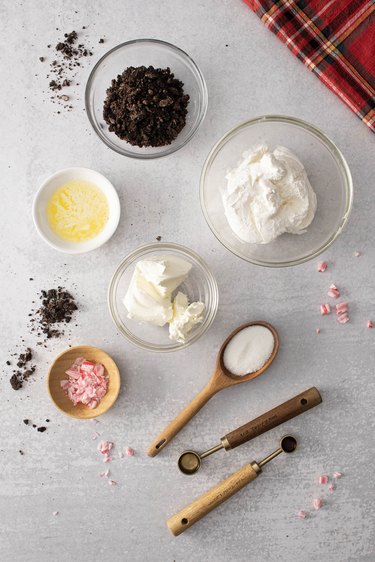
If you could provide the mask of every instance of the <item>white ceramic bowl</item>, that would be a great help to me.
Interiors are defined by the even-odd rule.
[[[43,182],[35,196],[32,210],[34,223],[37,230],[42,239],[53,248],[62,252],[72,254],[79,254],[91,251],[98,248],[107,242],[112,236],[116,230],[120,219],[120,204],[117,192],[109,180],[99,173],[91,169],[80,167],[71,167],[59,171],[50,176]],[[49,224],[47,216],[47,204],[54,191],[64,184],[74,180],[83,180],[92,183],[100,189],[106,197],[109,208],[109,217],[107,222],[102,231],[95,237],[89,240],[81,242],[72,242],[64,240],[54,233]]]

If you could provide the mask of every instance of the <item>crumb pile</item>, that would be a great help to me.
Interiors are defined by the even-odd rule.
[[[60,286],[56,289],[42,290],[40,294],[41,302],[40,308],[36,310],[34,317],[31,321],[33,331],[36,331],[39,337],[44,335],[45,339],[56,338],[62,336],[64,332],[60,325],[58,328],[55,324],[66,324],[70,323],[73,314],[78,308],[74,298],[70,292]]]
[[[58,42],[54,48],[54,58],[49,66],[49,71],[46,78],[49,79],[49,89],[52,93],[51,99],[54,103],[58,103],[68,110],[72,110],[73,106],[69,103],[70,99],[69,95],[60,93],[62,89],[71,86],[75,77],[82,64],[82,59],[92,56],[93,52],[83,44],[78,42],[78,34],[75,30],[64,34],[64,39]],[[40,62],[44,62],[47,57],[39,57]],[[51,48],[50,44],[47,48]]]
[[[14,390],[18,390],[22,387],[24,382],[35,372],[36,366],[34,365],[29,365],[33,357],[33,354],[31,348],[27,348],[24,353],[20,354],[17,360],[17,365],[18,369],[13,371],[13,373],[10,379],[10,384]],[[6,364],[10,364],[9,360]]]
[[[186,124],[187,106],[189,102],[189,96],[184,93],[183,83],[175,77],[169,68],[141,67],[128,67],[117,79],[113,79],[111,85],[107,90],[107,96],[104,102],[103,117],[109,127],[119,138],[139,147],[157,147],[171,144]]]

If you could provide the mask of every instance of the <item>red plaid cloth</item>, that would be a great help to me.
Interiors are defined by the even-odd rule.
[[[375,133],[375,0],[244,0],[270,30],[277,35],[304,64],[319,77],[324,84],[345,102],[370,129]]]

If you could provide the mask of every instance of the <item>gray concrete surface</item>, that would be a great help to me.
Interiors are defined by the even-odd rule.
[[[2,562],[121,562],[232,562],[284,561],[369,562],[375,560],[374,539],[374,332],[365,328],[368,317],[375,321],[374,270],[374,137],[367,128],[261,24],[241,0],[81,1],[1,2],[0,7],[1,51],[1,289],[2,347],[0,479],[0,558]],[[201,167],[211,146],[226,130],[248,117],[277,112],[301,117],[324,129],[337,143],[350,164],[355,186],[355,203],[347,230],[324,256],[330,264],[326,274],[317,274],[315,262],[283,270],[268,270],[249,265],[229,253],[214,239],[199,209],[198,186]],[[165,159],[143,162],[127,159],[107,149],[92,132],[83,108],[83,90],[90,68],[105,50],[125,40],[145,36],[165,39],[185,49],[199,63],[208,84],[210,105],[205,123],[187,148]],[[217,275],[221,303],[215,323],[205,337],[185,351],[158,356],[136,349],[117,334],[107,311],[106,290],[113,270],[127,252],[160,236],[198,251]],[[55,170],[72,165],[91,166],[109,177],[119,191],[123,216],[117,233],[104,248],[80,257],[62,255],[47,247],[38,237],[31,220],[31,201],[40,182]],[[280,356],[268,373],[245,386],[233,388],[216,396],[157,459],[149,459],[144,451],[152,439],[206,382],[221,341],[238,323],[254,318],[266,318],[278,327],[281,339]],[[123,388],[116,406],[97,423],[69,419],[54,408],[46,391],[46,369],[55,356],[70,344],[102,345],[117,361],[122,371]],[[27,316],[39,289],[52,287],[60,278],[76,295],[82,307],[70,336],[37,350],[38,369],[33,381],[16,393],[10,388],[5,360],[22,340],[34,347],[35,341],[26,328]],[[204,450],[226,432],[314,384],[322,390],[324,405],[232,452],[214,455],[196,477],[188,478],[178,473],[175,460],[186,446]],[[171,514],[247,462],[273,451],[282,432],[294,432],[302,444],[293,457],[276,459],[253,484],[181,537],[172,538],[164,523]],[[45,45],[55,44],[61,33],[86,26],[85,41],[94,47],[94,56],[81,68],[80,87],[71,89],[74,112],[56,115],[56,107],[48,100],[46,68],[37,58],[51,55]],[[120,447],[130,445],[137,451],[135,458],[115,459],[109,468],[118,485],[111,487],[98,476],[103,467],[92,436],[97,431]],[[351,307],[351,322],[339,327],[333,317],[321,319],[317,309],[330,282],[340,286]],[[345,474],[331,495],[316,484],[317,475],[338,470]],[[49,417],[48,431],[41,434],[23,424],[24,417],[39,425]],[[327,503],[321,511],[312,513],[311,500],[322,493]],[[302,522],[295,516],[299,509],[307,509],[312,515]],[[359,259],[352,256],[357,248],[363,253]],[[97,44],[101,36],[107,37],[104,45]]]

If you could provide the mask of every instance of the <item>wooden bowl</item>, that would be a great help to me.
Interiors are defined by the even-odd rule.
[[[57,408],[67,415],[75,418],[86,419],[98,417],[108,411],[114,404],[118,396],[121,383],[120,374],[117,366],[111,357],[102,350],[96,347],[81,345],[69,349],[63,352],[55,359],[48,372],[48,388],[51,399]],[[79,404],[75,406],[62,389],[60,381],[67,378],[65,371],[73,364],[74,360],[79,357],[83,357],[90,361],[103,364],[107,373],[109,378],[108,391],[96,408],[92,409],[83,404]]]

